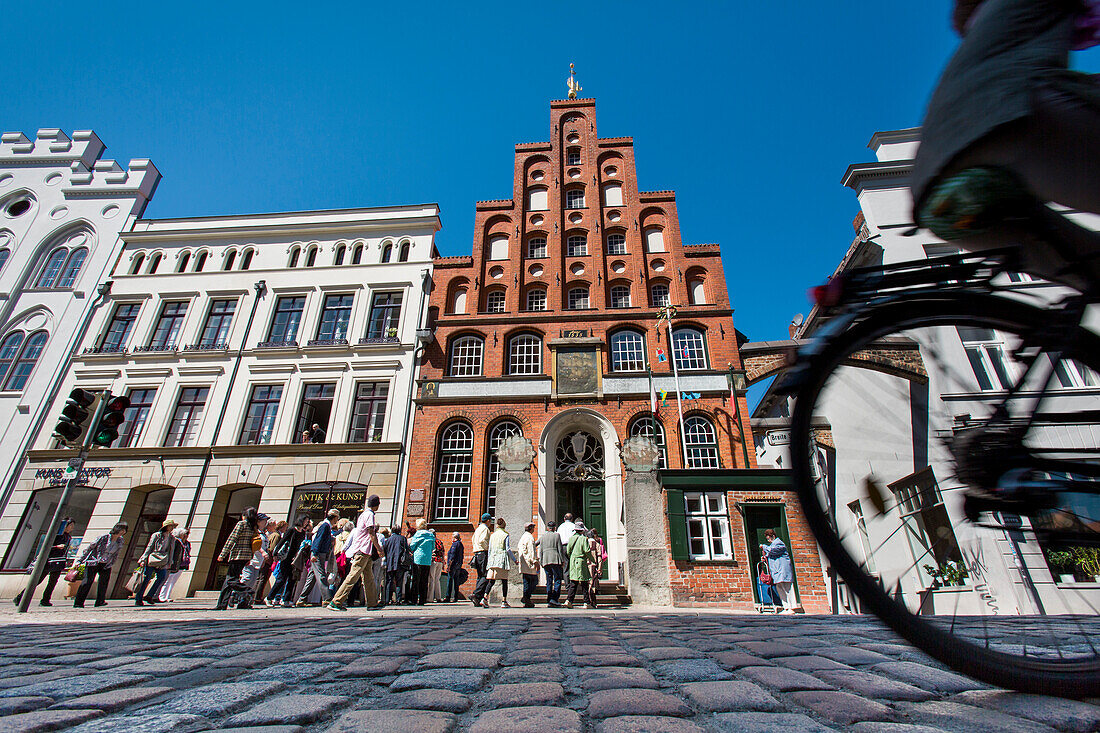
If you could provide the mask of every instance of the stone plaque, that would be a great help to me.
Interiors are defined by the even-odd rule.
[[[558,395],[581,394],[591,394],[597,392],[598,382],[598,356],[595,346],[561,348],[557,350],[556,359],[556,371],[555,390]]]
[[[423,516],[424,510],[424,505],[417,503],[410,503],[407,507],[406,514],[411,517],[419,517]]]
[[[423,502],[425,499],[425,490],[422,488],[414,488],[409,490],[409,502]]]

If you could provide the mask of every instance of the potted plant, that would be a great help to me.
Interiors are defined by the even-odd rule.
[[[1076,546],[1069,548],[1078,569],[1087,577],[1091,577],[1094,582],[1100,582],[1100,547],[1091,547]]]
[[[932,577],[933,581],[932,588],[936,589],[940,587],[961,586],[965,586],[964,579],[969,576],[964,566],[953,561],[949,561],[942,566],[936,567],[927,564],[923,566],[926,572]]]
[[[1059,550],[1047,549],[1046,554],[1047,562],[1056,575],[1059,583],[1070,583],[1075,581],[1075,577],[1072,571],[1076,563],[1073,554],[1068,550]]]

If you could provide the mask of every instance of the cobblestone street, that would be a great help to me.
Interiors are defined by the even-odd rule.
[[[73,729],[81,732],[234,730],[289,731],[605,731],[860,731],[866,733],[1077,731],[1100,731],[1100,707],[1092,704],[999,691],[948,671],[898,639],[878,622],[860,617],[767,617],[704,612],[582,611],[551,613],[436,606],[420,612],[407,609],[339,614],[314,609],[217,613],[176,604],[145,611],[129,607],[82,613],[52,608],[17,617],[5,608],[0,624],[0,729],[7,732]]]

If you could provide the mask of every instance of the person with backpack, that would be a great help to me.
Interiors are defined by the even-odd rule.
[[[294,565],[294,560],[308,533],[310,521],[307,515],[301,514],[296,518],[293,526],[284,532],[281,538],[276,545],[273,555],[276,564],[275,581],[263,604],[269,606],[290,605],[291,595],[297,584],[299,574]]]
[[[309,571],[304,585],[295,605],[300,608],[310,605],[309,600],[310,595],[315,585],[320,586],[323,602],[329,602],[328,577],[335,537],[333,529],[340,519],[340,512],[336,509],[330,509],[327,513],[325,519],[316,526],[311,544],[311,551]]]
[[[573,600],[579,590],[582,599],[588,600],[589,583],[591,579],[590,562],[592,558],[591,544],[586,534],[586,529],[583,522],[578,520],[575,525],[575,531],[566,546],[566,554],[568,558],[568,575],[570,582],[565,608],[573,608]]]

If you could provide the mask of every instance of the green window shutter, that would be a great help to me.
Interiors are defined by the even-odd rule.
[[[686,561],[690,560],[687,534],[685,504],[683,490],[677,489],[666,489],[667,512],[669,527],[671,552],[674,561]]]

